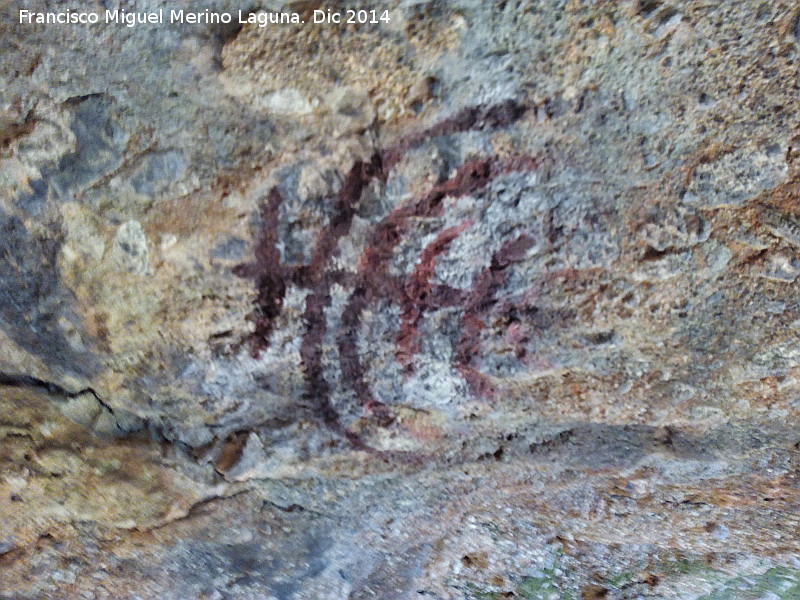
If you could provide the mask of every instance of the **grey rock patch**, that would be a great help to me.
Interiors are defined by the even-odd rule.
[[[135,275],[147,276],[153,274],[147,240],[144,230],[139,222],[131,220],[124,223],[119,227],[115,236],[112,252],[112,259],[122,270]]]
[[[773,142],[765,145],[749,145],[726,154],[714,161],[698,165],[683,200],[686,204],[692,204],[703,207],[741,206],[748,200],[784,182],[788,175],[788,166],[785,159],[786,149],[783,143]]]
[[[162,194],[168,191],[174,182],[182,180],[188,165],[185,157],[182,152],[174,151],[157,152],[150,154],[144,159],[143,164],[130,178],[130,182],[136,192],[143,195],[152,197]]]
[[[302,95],[300,91],[292,88],[285,88],[268,94],[258,99],[259,106],[267,111],[282,115],[306,115],[312,112],[313,108],[312,102]]]
[[[214,258],[228,260],[241,260],[245,251],[247,244],[243,239],[235,236],[230,236],[226,239],[218,242],[211,251],[211,256]]]

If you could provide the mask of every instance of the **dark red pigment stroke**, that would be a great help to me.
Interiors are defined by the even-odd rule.
[[[364,446],[361,441],[341,426],[338,415],[330,400],[330,386],[325,379],[322,359],[324,335],[327,329],[324,312],[330,301],[330,288],[336,280],[325,268],[329,261],[336,253],[339,240],[349,232],[357,205],[366,186],[376,177],[382,175],[380,157],[376,155],[369,162],[357,161],[346,176],[337,198],[337,204],[328,226],[319,237],[304,282],[312,291],[307,297],[303,318],[306,325],[306,331],[301,342],[300,355],[305,374],[305,396],[317,414],[328,426],[347,437],[357,447]]]
[[[410,373],[413,369],[413,357],[420,351],[419,326],[425,312],[440,307],[440,302],[447,297],[441,286],[437,289],[438,293],[434,294],[434,287],[430,282],[435,272],[437,257],[446,250],[452,241],[468,227],[473,224],[471,220],[466,220],[459,225],[448,228],[440,232],[434,240],[426,246],[414,271],[405,285],[401,299],[401,324],[397,339],[396,360]]]
[[[408,303],[414,305],[415,299],[408,294],[425,290],[412,275],[408,279],[390,276],[388,269],[394,250],[413,223],[412,218],[441,216],[444,207],[443,200],[448,197],[455,198],[464,196],[484,188],[500,175],[519,170],[534,170],[537,163],[532,157],[517,157],[507,162],[497,162],[493,159],[469,161],[460,167],[452,178],[438,184],[425,196],[412,205],[396,208],[378,224],[370,242],[361,257],[355,288],[342,312],[342,331],[338,340],[341,373],[344,385],[355,392],[359,403],[384,420],[390,420],[389,410],[375,398],[365,380],[363,367],[357,346],[357,336],[363,310],[383,299],[408,298]],[[420,323],[426,310],[448,306],[456,306],[464,299],[464,292],[445,286],[430,286],[431,295],[425,298],[425,305],[403,306],[410,314],[399,331],[404,340],[417,340]],[[463,224],[441,233],[440,249],[433,247],[419,277],[429,277],[425,271],[437,254],[467,226]],[[508,265],[507,255],[512,251],[510,247],[495,254],[491,269],[497,264]],[[403,360],[410,363],[417,348],[414,344],[405,342]],[[489,295],[473,291],[465,300]]]
[[[382,403],[375,399],[364,378],[364,370],[358,350],[357,338],[362,313],[366,307],[375,304],[382,299],[392,300],[402,297],[405,290],[406,281],[390,275],[388,268],[394,250],[409,228],[409,219],[413,217],[429,217],[440,216],[443,208],[442,202],[446,196],[458,197],[482,188],[491,180],[491,162],[474,160],[463,165],[452,178],[436,185],[428,194],[414,204],[399,207],[393,210],[378,224],[368,245],[360,259],[358,276],[355,287],[342,313],[342,329],[338,341],[341,374],[344,385],[355,392],[360,405],[375,413],[384,420],[388,419],[387,411]]]
[[[394,146],[383,153],[383,163],[387,172],[397,164],[407,152],[420,146],[429,139],[473,130],[494,129],[505,127],[512,124],[521,118],[528,108],[511,98],[503,102],[488,106],[484,105],[472,106],[462,109],[450,117],[424,130],[410,134],[400,139]]]
[[[489,266],[481,271],[474,279],[472,288],[466,302],[462,322],[462,335],[457,347],[454,359],[454,366],[467,382],[472,392],[477,396],[494,399],[496,391],[489,379],[471,366],[474,358],[479,353],[481,333],[485,327],[485,321],[495,302],[496,291],[505,281],[505,271],[508,266],[523,259],[528,251],[535,243],[534,238],[525,232],[505,243],[493,255]]]
[[[282,265],[279,247],[279,231],[278,227],[280,206],[283,199],[277,186],[270,189],[265,202],[259,208],[262,225],[254,253],[255,262],[237,265],[232,272],[238,276],[254,279],[257,293],[254,312],[248,317],[255,325],[255,331],[249,336],[255,357],[269,345],[269,337],[274,327],[274,321],[281,313],[288,282],[292,281],[298,285],[313,288],[321,279],[328,261],[335,252],[339,239],[347,234],[363,189],[374,177],[382,172],[379,155],[375,155],[369,162],[357,161],[345,177],[337,198],[334,213],[328,225],[318,239],[309,265]],[[336,279],[341,280],[341,272],[336,272]]]
[[[260,207],[262,227],[255,251],[255,263],[237,265],[233,271],[237,276],[255,279],[257,294],[254,311],[248,318],[255,324],[255,331],[248,337],[254,357],[268,346],[275,320],[282,310],[288,279],[302,286],[322,273],[339,238],[347,234],[352,221],[354,206],[365,182],[363,170],[367,164],[373,171],[372,177],[380,174],[383,178],[405,153],[421,145],[430,138],[476,129],[504,127],[517,121],[528,109],[514,100],[510,99],[495,105],[482,105],[466,107],[452,116],[425,130],[405,137],[379,156],[374,156],[369,163],[357,162],[347,175],[337,198],[338,206],[333,218],[316,245],[310,266],[281,266],[278,231],[279,209],[282,199],[277,186],[271,189],[265,202]]]
[[[266,202],[261,205],[260,210],[262,225],[261,233],[255,248],[255,259],[253,263],[236,265],[233,270],[235,275],[254,279],[257,293],[254,312],[248,317],[256,326],[250,337],[254,357],[268,345],[268,341],[274,325],[274,320],[280,315],[286,290],[287,268],[281,265],[281,256],[278,248],[279,238],[277,225],[280,205],[283,199],[277,187],[273,187],[268,194]]]
[[[263,225],[255,250],[255,262],[236,266],[233,271],[237,276],[253,278],[256,284],[256,309],[250,318],[255,323],[255,331],[250,337],[253,355],[257,356],[268,346],[275,319],[280,315],[288,281],[311,289],[307,298],[303,317],[306,328],[301,344],[300,352],[305,382],[304,394],[316,416],[331,428],[349,439],[355,447],[363,447],[362,443],[340,425],[338,416],[330,401],[330,388],[323,375],[322,356],[322,344],[326,329],[324,311],[330,300],[330,287],[335,283],[347,283],[352,275],[336,270],[325,270],[329,260],[336,252],[339,240],[348,234],[359,201],[365,187],[376,177],[382,174],[380,157],[376,154],[369,162],[357,161],[345,177],[328,225],[317,240],[309,265],[285,266],[281,264],[277,223],[282,197],[277,187],[272,188],[260,210]]]
[[[385,180],[387,174],[406,152],[418,147],[431,138],[466,131],[507,126],[520,118],[527,109],[515,101],[509,100],[496,105],[468,107],[428,129],[401,139],[397,144],[366,162],[358,161],[345,177],[332,217],[318,239],[309,265],[281,265],[277,223],[282,199],[277,187],[273,188],[261,208],[262,230],[256,246],[254,263],[239,265],[234,269],[235,275],[255,279],[257,294],[254,311],[249,318],[255,323],[255,331],[249,337],[255,357],[268,346],[275,319],[280,315],[288,283],[310,288],[303,317],[306,327],[300,351],[306,384],[304,394],[316,415],[332,429],[349,439],[356,448],[369,449],[358,437],[343,427],[330,399],[330,386],[323,376],[322,347],[327,325],[323,314],[330,301],[330,288],[335,282],[354,287],[342,316],[342,328],[337,337],[342,375],[345,385],[356,393],[361,405],[380,415],[380,403],[375,401],[363,375],[363,369],[357,349],[357,338],[362,312],[370,305],[384,298],[390,300],[411,296],[406,305],[411,305],[418,289],[404,279],[390,276],[386,270],[393,251],[409,227],[407,220],[413,216],[440,216],[443,198],[462,196],[483,188],[502,172],[537,168],[534,159],[526,157],[498,166],[492,160],[468,162],[459,169],[454,177],[438,184],[415,204],[394,210],[378,224],[367,249],[361,257],[359,272],[354,274],[328,269],[329,261],[336,253],[339,240],[349,233],[358,203],[365,187],[377,178]],[[469,297],[464,291],[427,284],[428,294],[427,307],[458,306]],[[413,317],[415,327],[407,327],[412,339],[426,308]],[[417,278],[420,282],[425,275],[421,271]],[[425,262],[432,263],[431,257],[423,257]]]

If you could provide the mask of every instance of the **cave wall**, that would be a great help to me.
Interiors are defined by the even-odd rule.
[[[476,599],[481,598],[793,598],[800,594],[798,451],[800,215],[797,167],[799,11],[790,1],[379,1],[372,7],[389,20],[363,25],[283,24],[20,25],[17,2],[0,3],[0,519],[0,598]],[[309,21],[316,2],[205,2],[211,11],[292,11]],[[82,10],[168,11],[175,6],[159,0],[77,2]],[[28,10],[58,10],[57,1],[28,0]]]

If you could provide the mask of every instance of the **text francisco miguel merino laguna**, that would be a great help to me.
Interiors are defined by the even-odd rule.
[[[130,12],[119,9],[100,12],[79,12],[68,9],[61,12],[38,12],[27,10],[19,10],[19,24],[81,24],[112,23],[133,27],[139,24],[161,24],[165,23],[208,24],[229,23],[234,22],[234,16],[226,12],[214,12],[207,9],[197,12],[182,10],[169,10],[161,9],[151,12]],[[389,21],[388,11],[362,10],[357,11],[351,10],[341,13],[329,10],[313,10],[313,23],[376,23]],[[260,27],[276,24],[297,24],[305,22],[299,13],[291,12],[253,12],[238,11],[238,24],[256,24]]]

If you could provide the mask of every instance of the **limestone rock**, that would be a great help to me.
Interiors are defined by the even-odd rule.
[[[312,23],[319,2],[205,2],[208,12],[298,12],[304,23],[278,25],[199,23],[20,25],[17,3],[0,2],[0,506],[0,598],[277,598],[281,600],[544,598],[796,598],[800,587],[798,419],[800,415],[800,303],[794,287],[800,274],[798,13],[791,2],[577,2],[377,1],[360,24]],[[161,0],[83,2],[85,10],[167,11],[177,8]],[[57,10],[56,3],[35,0],[27,10]]]

